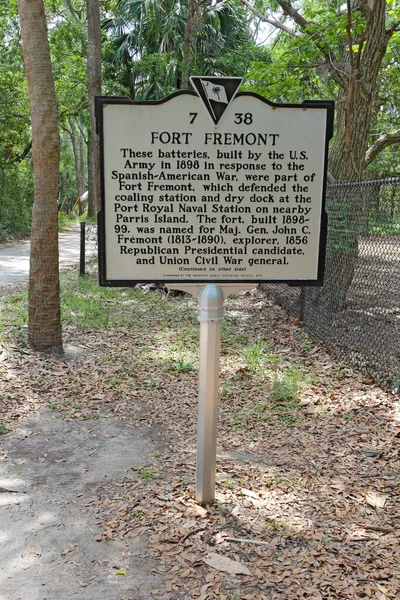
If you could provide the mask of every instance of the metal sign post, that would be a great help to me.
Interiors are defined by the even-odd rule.
[[[185,291],[198,299],[198,318],[200,322],[199,390],[198,399],[197,452],[196,469],[196,500],[202,504],[212,502],[215,498],[216,449],[219,390],[219,370],[221,327],[221,323],[224,317],[224,301],[230,295],[246,289],[252,289],[255,285],[237,285],[223,284],[219,286],[215,284],[210,284],[204,287],[195,284],[183,285],[167,285],[171,289]]]

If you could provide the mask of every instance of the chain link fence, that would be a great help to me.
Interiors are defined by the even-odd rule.
[[[329,225],[324,286],[320,288],[293,287],[283,284],[266,284],[263,288],[288,312],[299,319],[315,339],[322,341],[351,363],[386,380],[396,387],[400,385],[400,178],[388,178],[354,183],[328,185],[326,203]]]

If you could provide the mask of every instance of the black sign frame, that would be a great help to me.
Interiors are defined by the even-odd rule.
[[[292,104],[274,103],[254,92],[240,92],[236,94],[236,98],[246,96],[255,98],[272,107],[281,109],[290,108],[311,108],[317,110],[325,110],[327,115],[325,137],[323,179],[321,205],[321,216],[318,255],[317,279],[302,279],[298,280],[286,279],[225,278],[217,275],[213,278],[190,278],[186,277],[169,279],[164,278],[154,279],[107,279],[106,272],[105,199],[104,150],[105,144],[103,122],[103,106],[108,105],[161,105],[168,102],[181,95],[188,95],[198,98],[197,93],[190,91],[178,91],[160,100],[154,101],[133,101],[126,97],[104,96],[95,97],[96,121],[96,126],[100,141],[100,177],[101,207],[97,215],[98,227],[98,251],[99,285],[106,287],[133,287],[138,284],[151,282],[169,284],[208,284],[213,283],[217,284],[276,283],[285,283],[291,286],[322,286],[324,277],[328,221],[325,206],[325,201],[327,178],[328,148],[329,142],[333,134],[334,108],[334,101],[305,101],[300,104]]]

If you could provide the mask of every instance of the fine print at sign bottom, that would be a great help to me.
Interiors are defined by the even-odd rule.
[[[151,103],[132,103],[121,99],[99,98],[102,151],[102,207],[100,217],[100,269],[102,285],[129,285],[139,281],[192,282],[230,282],[283,281],[316,284],[322,279],[326,221],[324,212],[325,166],[327,142],[330,136],[332,103],[318,103],[290,106],[276,106],[253,94],[238,94],[226,108],[216,125],[212,123],[201,99],[192,93],[176,93],[163,101]],[[216,86],[207,102],[218,103],[217,95],[222,93]]]

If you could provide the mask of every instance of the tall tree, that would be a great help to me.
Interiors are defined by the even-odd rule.
[[[88,187],[89,191],[88,206],[88,216],[95,216],[100,204],[100,165],[99,167],[100,156],[99,139],[96,130],[95,101],[95,96],[101,95],[101,40],[100,11],[99,0],[87,0],[88,44],[88,58],[87,62],[88,74],[88,97],[90,120],[89,149],[88,160]]]
[[[74,157],[77,192],[79,198],[82,198],[85,190],[85,169],[84,146],[84,141],[82,133],[76,123],[76,118],[70,115],[68,118],[70,129],[66,128],[70,137],[72,145]],[[83,215],[83,204],[81,200],[79,202],[79,214]]]
[[[369,148],[370,133],[378,112],[382,65],[391,45],[398,43],[398,33],[400,29],[400,6],[393,0],[349,0],[345,2],[310,0],[299,2],[278,0],[264,3],[270,12],[260,17],[278,31],[276,45],[278,49],[282,38],[287,50],[291,47],[290,59],[298,68],[318,76],[321,91],[334,83],[336,94],[336,104],[335,135],[330,149],[328,168],[331,180],[352,182],[362,179],[366,166],[386,147],[400,142],[400,130],[382,132],[378,140]],[[313,290],[308,293],[316,303],[326,306],[330,314],[339,311],[345,303],[347,291],[353,279],[358,251],[358,238],[366,199],[360,191],[357,197],[353,194],[351,202],[344,202],[341,210],[330,214],[331,225],[328,239],[325,284],[322,290]],[[258,69],[258,74],[264,74],[265,84],[272,76],[266,69]],[[256,10],[248,0],[241,0],[252,12]],[[253,79],[257,79],[257,69],[252,75]],[[298,93],[300,89],[296,83],[294,90]],[[282,91],[282,78],[278,80]],[[280,16],[276,11],[277,7],[281,9]]]
[[[48,35],[43,0],[19,0],[18,5],[21,29],[24,59],[28,85],[32,133],[32,152],[34,168],[34,203],[32,215],[29,292],[28,327],[28,340],[33,349],[62,351],[58,249],[58,230],[57,207],[60,144],[58,122],[58,114],[48,39]]]
[[[336,130],[329,156],[329,170],[332,178],[338,181],[355,181],[362,178],[365,167],[378,152],[389,145],[400,143],[400,130],[386,131],[380,142],[379,147],[369,148],[370,131],[378,113],[379,91],[384,60],[391,47],[399,43],[400,19],[400,5],[394,0],[348,0],[344,2],[313,0],[298,2],[283,0],[265,1],[266,14],[260,14],[248,0],[241,0],[244,5],[278,31],[277,47],[285,37],[287,65],[292,64],[318,76],[319,95],[334,81],[336,98]],[[258,78],[270,84],[279,71],[279,67],[275,70],[258,69]],[[278,76],[279,86],[282,91],[282,76]],[[277,62],[286,62],[281,54]],[[281,15],[276,11],[277,7],[281,9]],[[252,76],[257,79],[257,71]],[[293,42],[288,43],[288,36]]]
[[[135,99],[158,99],[177,89],[187,89],[190,75],[196,74],[207,75],[239,75],[232,64],[225,60],[228,50],[239,51],[242,44],[246,46],[244,53],[248,56],[248,65],[256,49],[249,32],[249,20],[243,8],[237,0],[219,0],[212,3],[199,0],[186,0],[182,2],[175,0],[119,0],[116,5],[115,14],[104,20],[102,25],[108,34],[108,41],[113,43],[113,59],[115,64],[124,67],[125,80],[131,97]]]

